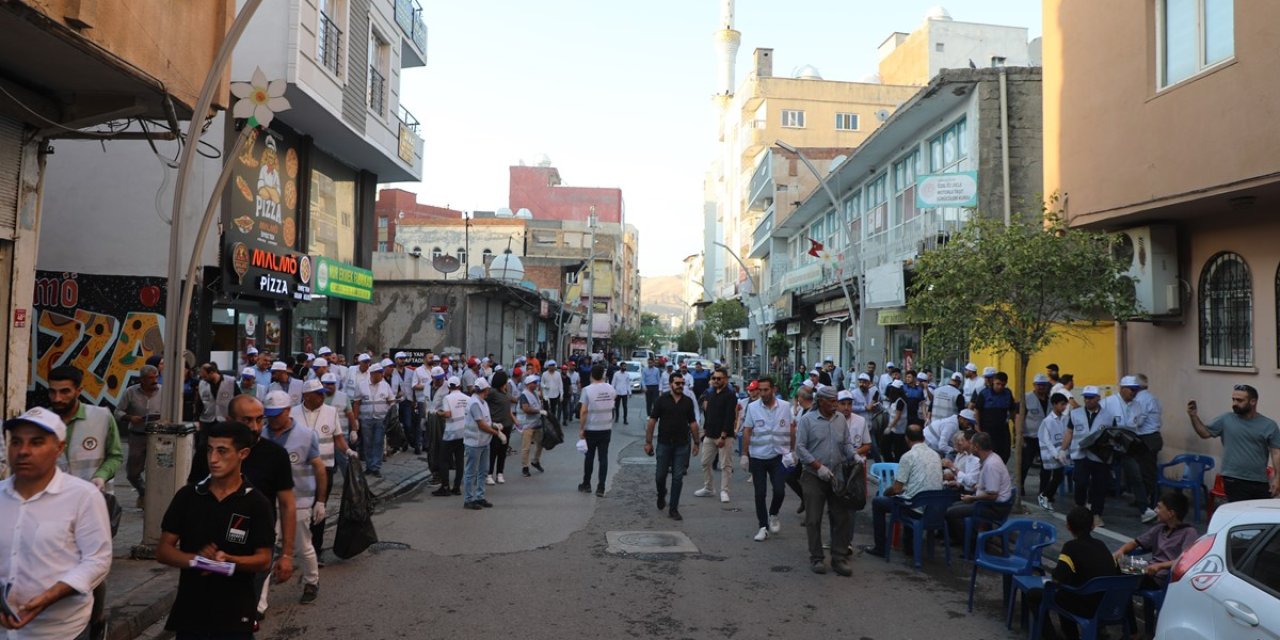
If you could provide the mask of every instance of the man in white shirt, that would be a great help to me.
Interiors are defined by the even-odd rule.
[[[214,363],[206,363],[201,365],[199,372],[200,381],[198,387],[198,393],[203,409],[199,419],[203,429],[214,423],[227,420],[229,403],[235,395],[235,380],[223,375]]]
[[[960,501],[947,509],[946,518],[953,539],[963,540],[965,519],[972,515],[978,502],[988,502],[988,512],[997,517],[1006,516],[1012,508],[1011,500],[1013,491],[1012,478],[1002,458],[994,454],[992,440],[989,434],[983,432],[975,433],[970,443],[983,465],[974,494],[962,496]]]
[[[366,353],[362,353],[357,356],[357,366],[348,368],[346,377],[341,388],[352,398],[360,398],[366,395],[370,377],[368,372],[372,364],[371,356]]]
[[[361,439],[363,456],[367,461],[367,473],[375,477],[379,477],[385,451],[385,419],[388,412],[395,409],[395,393],[383,377],[384,370],[381,364],[374,364],[368,367],[369,381],[362,386],[364,392],[360,402]]]
[[[296,424],[303,424],[314,432],[318,438],[319,456],[325,468],[324,479],[317,477],[317,481],[324,489],[317,494],[327,497],[331,494],[336,468],[336,455],[340,454],[354,458],[358,458],[356,451],[350,448],[347,442],[340,412],[337,407],[326,404],[328,392],[322,381],[312,379],[304,383],[302,404],[294,406],[291,410],[291,417]],[[323,546],[325,520],[321,517],[311,524],[312,544],[317,554],[321,553]]]
[[[946,458],[951,455],[954,450],[951,444],[954,434],[959,431],[970,431],[975,429],[977,416],[975,412],[971,409],[966,408],[956,415],[940,420],[932,420],[924,430],[926,443],[942,457]]]
[[[890,361],[885,364],[885,372],[882,374],[877,382],[877,387],[881,396],[884,396],[891,382],[899,376],[893,375],[899,371],[894,362]]]
[[[613,388],[615,392],[615,405],[613,411],[613,421],[616,423],[620,414],[623,420],[623,425],[628,424],[628,403],[631,392],[631,385],[630,378],[627,374],[627,366],[626,362],[619,362],[619,368],[613,375],[611,382]]]
[[[603,497],[607,474],[608,451],[611,438],[612,421],[610,411],[615,407],[616,391],[612,386],[604,382],[605,369],[604,365],[594,365],[591,372],[592,381],[582,392],[580,437],[586,441],[587,447],[584,463],[583,481],[578,488],[583,493],[590,492],[594,458],[598,458],[599,472],[596,493],[597,497]]]
[[[444,420],[444,429],[442,434],[440,464],[441,487],[431,495],[440,496],[461,495],[464,469],[465,450],[463,441],[469,397],[461,389],[461,380],[456,376],[452,376],[447,379],[447,393],[443,399],[439,409]],[[451,486],[447,475],[452,468],[454,472],[454,479]]]
[[[403,451],[411,447],[419,454],[421,450],[421,424],[417,409],[415,389],[416,374],[414,370],[407,367],[407,354],[401,350],[394,355],[394,367],[390,373],[390,384],[396,395],[399,419],[406,437],[406,442]]]
[[[861,546],[863,552],[884,558],[887,550],[886,517],[892,510],[895,499],[909,500],[922,491],[942,490],[943,486],[942,464],[939,455],[925,443],[923,431],[919,425],[908,425],[904,436],[910,449],[901,456],[893,485],[885,489],[883,494],[872,499],[872,513],[874,536],[874,545]]]
[[[779,533],[781,528],[779,515],[785,496],[783,456],[791,451],[794,431],[794,421],[789,403],[777,397],[773,379],[767,375],[756,380],[759,398],[748,405],[742,423],[742,451],[739,467],[750,471],[753,486],[758,529],[753,539],[758,542],[765,541],[769,535]],[[767,510],[765,504],[766,493],[772,486],[772,498]]]
[[[7,601],[15,616],[0,613],[0,623],[8,638],[61,640],[79,637],[89,624],[92,605],[91,591],[108,575],[112,558],[112,543],[106,504],[99,490],[91,483],[62,472],[57,465],[65,449],[66,426],[52,410],[36,408],[3,423],[3,434],[7,443],[6,457],[12,476],[0,482],[0,548],[0,576],[11,588]]]
[[[975,364],[971,362],[965,365],[964,370],[964,379],[962,388],[965,405],[968,406],[972,399],[974,394],[981,390],[985,385],[984,378],[978,377],[978,370]]]
[[[933,390],[933,396],[929,406],[930,421],[935,421],[945,419],[955,415],[966,406],[967,402],[963,395],[962,384],[963,376],[957,371],[951,377],[947,383]]]
[[[464,425],[463,442],[465,449],[465,482],[464,509],[475,510],[492,507],[492,503],[488,502],[485,495],[485,477],[488,467],[491,439],[495,437],[505,446],[506,438],[501,429],[493,425],[486,397],[491,388],[489,381],[483,377],[477,376],[473,384],[473,394],[468,398]]]
[[[549,414],[558,418],[563,414],[561,404],[565,394],[563,380],[560,370],[555,360],[548,360],[545,364],[541,379],[543,397],[546,402],[546,408]]]
[[[976,487],[981,469],[981,461],[972,451],[970,439],[977,432],[971,431],[956,431],[951,438],[951,447],[956,453],[954,461],[943,459],[944,475],[944,487],[954,488],[966,493],[972,493]]]

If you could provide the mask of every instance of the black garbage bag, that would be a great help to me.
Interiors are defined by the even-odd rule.
[[[391,409],[386,415],[384,419],[384,425],[385,443],[388,449],[394,452],[406,448],[407,440],[403,425],[401,424],[398,405],[393,405]]]
[[[343,559],[351,558],[361,553],[378,540],[372,520],[374,497],[368,487],[361,460],[351,459],[344,469],[344,485],[336,533],[332,549],[335,555]]]
[[[562,428],[558,420],[553,416],[549,414],[542,417],[542,446],[544,450],[551,450],[556,446],[564,442],[564,437]]]

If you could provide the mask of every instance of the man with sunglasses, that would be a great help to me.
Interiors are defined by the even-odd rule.
[[[670,378],[671,392],[660,397],[655,404],[646,425],[644,451],[648,455],[657,457],[656,474],[657,496],[657,506],[659,510],[667,508],[667,474],[671,475],[669,516],[674,520],[683,520],[678,509],[683,477],[687,470],[691,455],[699,452],[698,427],[694,400],[684,394],[685,378],[679,374],[673,374]],[[658,432],[658,442],[656,450],[652,441],[656,425]]]
[[[701,463],[705,485],[693,494],[698,497],[707,497],[715,495],[713,487],[713,466],[717,458],[721,469],[720,501],[727,504],[730,500],[729,491],[733,470],[733,444],[737,420],[738,404],[736,394],[729,388],[727,371],[718,367],[710,377],[710,388],[701,400],[704,423],[704,429],[701,447]]]
[[[1252,385],[1240,384],[1234,386],[1231,395],[1231,412],[1220,415],[1207,425],[1199,419],[1196,400],[1188,401],[1187,410],[1193,428],[1202,440],[1218,436],[1223,439],[1222,474],[1226,497],[1229,502],[1280,497],[1280,473],[1271,479],[1268,486],[1267,472],[1268,456],[1273,467],[1280,470],[1280,429],[1275,421],[1257,412],[1258,392]]]

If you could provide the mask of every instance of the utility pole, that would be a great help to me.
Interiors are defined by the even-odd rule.
[[[587,311],[588,341],[587,348],[588,354],[594,353],[594,289],[595,275],[594,271],[595,263],[595,233],[597,225],[596,209],[594,205],[589,208],[588,227],[590,231],[590,243],[591,247],[588,268],[588,302]]]

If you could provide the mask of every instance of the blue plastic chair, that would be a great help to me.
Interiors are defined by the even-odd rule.
[[[1056,542],[1056,529],[1050,523],[1028,519],[1014,519],[1004,522],[998,529],[978,534],[977,555],[974,560],[969,591],[968,609],[972,612],[978,569],[981,568],[1003,575],[1005,600],[1011,596],[1012,577],[1016,575],[1031,575],[1041,570],[1041,556],[1045,548]],[[1002,553],[998,555],[987,552],[987,543],[990,539],[999,541]],[[1010,610],[1013,603],[1009,602]]]
[[[1157,474],[1158,486],[1190,491],[1192,495],[1193,509],[1193,518],[1196,523],[1200,522],[1201,507],[1206,490],[1204,478],[1207,472],[1215,467],[1215,460],[1209,456],[1190,454],[1181,454],[1174,457],[1170,462],[1158,465]],[[1165,477],[1166,469],[1183,464],[1183,472],[1180,479],[1169,479]]]
[[[879,484],[877,492],[877,496],[883,496],[886,489],[892,486],[899,466],[898,463],[881,462],[872,464],[870,470],[871,474],[877,478]]]
[[[1067,465],[1062,468],[1063,474],[1063,481],[1059,484],[1058,495],[1061,497],[1066,497],[1074,493],[1074,465]]]
[[[931,559],[938,531],[942,531],[946,564],[951,566],[949,529],[945,517],[947,508],[959,500],[959,492],[952,490],[921,491],[910,500],[895,501],[891,515],[890,526],[900,525],[911,528],[915,568],[922,569],[923,540],[926,533],[932,534],[929,550]],[[892,545],[887,545],[885,558],[888,563]]]
[[[1018,491],[1017,487],[1013,487],[1010,497],[1006,502],[979,501],[974,503],[975,507],[970,516],[965,519],[964,559],[973,559],[973,555],[971,545],[979,526],[989,525],[995,527],[1002,525],[1007,519],[1017,499]]]
[[[1049,582],[1044,585],[1044,594],[1032,633],[1032,638],[1040,638],[1048,613],[1057,611],[1061,616],[1075,622],[1079,626],[1081,640],[1097,640],[1100,628],[1120,624],[1123,629],[1122,638],[1128,638],[1132,634],[1127,613],[1142,576],[1138,575],[1120,575],[1094,578],[1077,588]],[[1056,603],[1057,592],[1069,592],[1080,596],[1099,595],[1101,599],[1092,617],[1085,617],[1069,612]]]
[[[1163,587],[1152,589],[1137,589],[1136,594],[1143,602],[1145,627],[1148,633],[1154,633],[1157,618],[1162,607],[1167,591],[1167,582]],[[1137,556],[1150,555],[1148,551],[1138,548],[1128,553],[1127,556]]]

